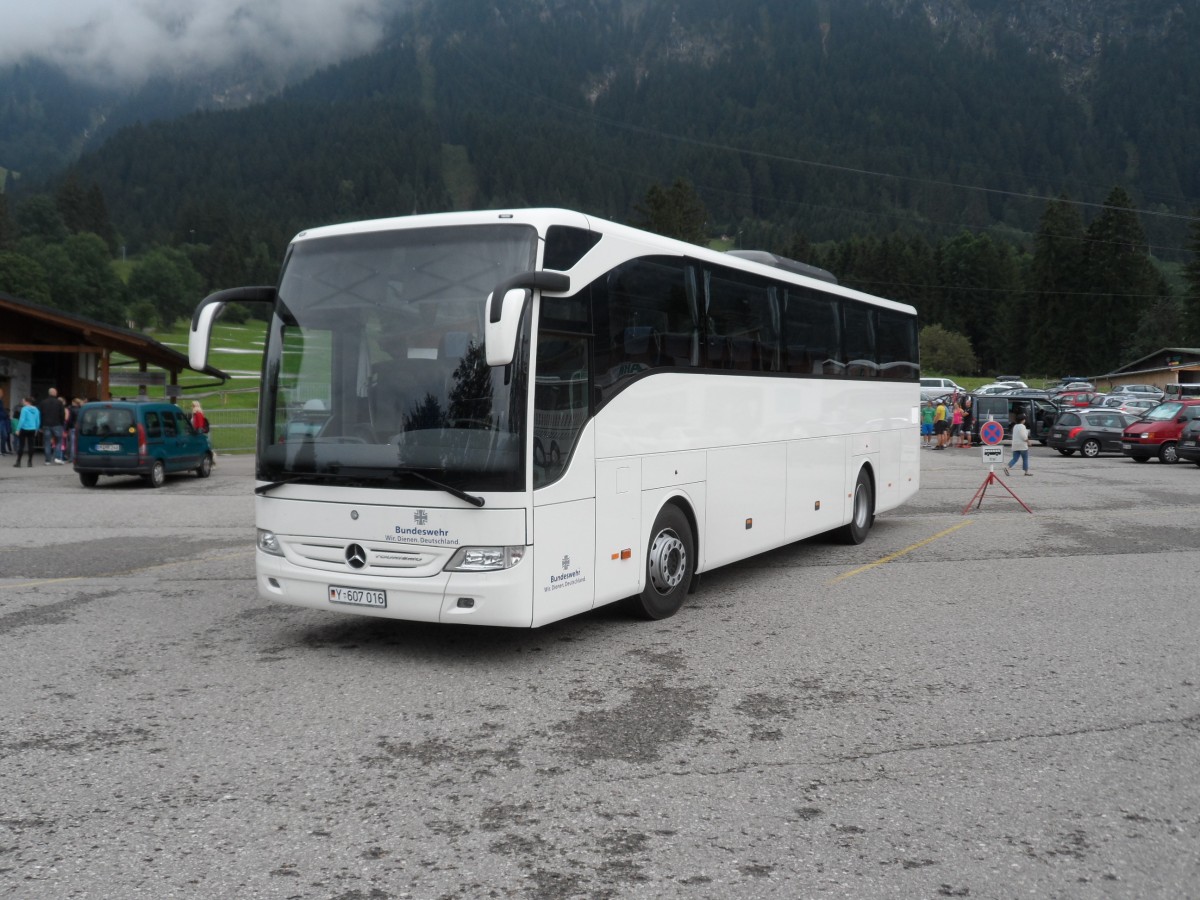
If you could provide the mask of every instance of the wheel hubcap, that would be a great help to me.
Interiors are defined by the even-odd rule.
[[[674,531],[664,530],[655,537],[650,549],[648,567],[651,584],[660,593],[668,593],[681,583],[686,569],[686,548]]]

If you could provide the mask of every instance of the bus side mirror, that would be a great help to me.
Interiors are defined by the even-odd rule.
[[[231,302],[256,303],[268,303],[274,305],[277,295],[276,288],[271,286],[237,288],[220,291],[211,294],[199,303],[193,313],[188,338],[189,365],[193,370],[202,371],[206,368],[209,345],[213,323],[225,304]]]
[[[197,313],[194,317],[189,332],[188,353],[190,366],[193,370],[202,371],[207,367],[207,361],[212,325],[218,315],[223,310],[225,303],[216,302],[197,309]]]
[[[510,365],[514,359],[516,340],[525,304],[530,295],[529,291],[534,289],[559,293],[569,293],[571,282],[569,276],[560,272],[544,270],[518,274],[498,285],[488,297],[485,306],[485,351],[487,364],[495,368]]]
[[[488,309],[498,312],[498,321],[493,321],[494,316],[490,313],[485,324],[485,335],[486,363],[492,367],[500,367],[508,365],[513,361],[517,336],[524,307],[530,292],[520,288],[505,290],[497,305],[495,298],[489,294]]]

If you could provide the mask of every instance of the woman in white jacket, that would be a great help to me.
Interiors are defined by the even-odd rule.
[[[1011,445],[1013,452],[1012,458],[1004,468],[1004,472],[1006,476],[1010,475],[1010,467],[1015,466],[1018,460],[1022,461],[1023,474],[1027,476],[1031,475],[1029,468],[1029,431],[1025,423],[1025,417],[1023,413],[1018,413],[1012,428]]]

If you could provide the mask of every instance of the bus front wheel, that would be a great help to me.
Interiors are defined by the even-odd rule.
[[[647,553],[646,584],[641,594],[629,598],[629,606],[635,614],[650,620],[664,619],[675,614],[681,607],[695,570],[694,538],[688,518],[679,507],[669,504],[660,511],[652,528]]]
[[[874,511],[873,492],[869,475],[865,468],[859,471],[853,496],[852,520],[838,531],[839,538],[846,544],[860,544],[865,540],[874,520]]]

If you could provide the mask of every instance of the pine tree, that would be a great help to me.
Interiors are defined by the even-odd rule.
[[[1184,277],[1187,287],[1187,293],[1183,300],[1183,316],[1184,338],[1188,347],[1200,347],[1200,210],[1198,210],[1190,230],[1190,241],[1191,259],[1184,269]]]
[[[1084,320],[1086,309],[1083,276],[1085,261],[1084,225],[1076,208],[1064,194],[1049,203],[1040,221],[1034,240],[1034,251],[1027,279],[1027,319],[1013,325],[1027,336],[1027,366],[1051,376],[1081,372],[1084,363],[1082,341],[1068,339],[1075,331],[1074,326]]]
[[[643,203],[636,206],[635,211],[639,217],[639,227],[666,236],[706,246],[708,240],[707,221],[708,216],[703,204],[691,183],[683,179],[678,179],[667,189],[655,184],[647,191]]]
[[[1106,200],[1102,211],[1089,226],[1086,233],[1087,316],[1080,324],[1080,343],[1085,346],[1084,367],[1088,373],[1097,374],[1115,369],[1130,350],[1141,310],[1150,308],[1159,294],[1160,278],[1150,259],[1145,235],[1129,195],[1119,186],[1114,188]]]

